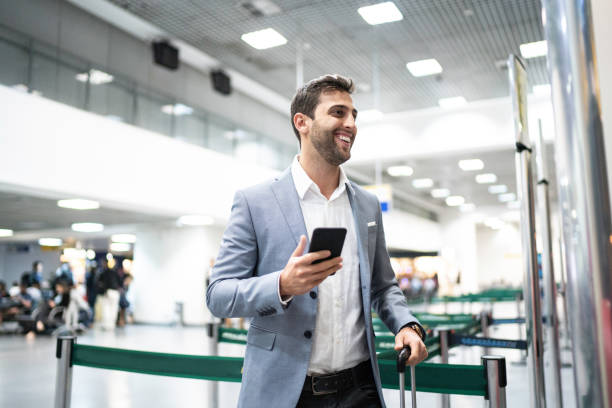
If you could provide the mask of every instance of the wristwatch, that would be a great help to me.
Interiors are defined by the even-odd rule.
[[[410,328],[418,334],[422,341],[425,341],[426,335],[425,331],[424,330],[421,325],[415,322],[412,322],[405,325],[404,328],[408,327],[409,328]]]

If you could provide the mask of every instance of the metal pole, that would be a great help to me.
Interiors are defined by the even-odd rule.
[[[488,313],[484,310],[482,310],[480,314],[481,322],[481,330],[482,334],[485,338],[489,337],[488,324]],[[490,350],[488,347],[484,347],[483,350],[485,355],[488,355]]]
[[[508,61],[512,100],[513,102],[516,139],[516,160],[518,195],[521,205],[521,218],[523,263],[524,277],[523,287],[525,306],[525,315],[529,381],[531,390],[531,407],[537,408],[546,407],[542,338],[542,321],[540,303],[540,294],[535,235],[534,197],[530,147],[528,133],[526,89],[527,81],[525,69],[523,64],[518,57],[511,54]]]
[[[574,379],[578,407],[612,407],[612,223],[599,92],[599,83],[592,29],[591,2],[580,0],[546,0],[542,2],[544,29],[548,47],[548,67],[551,86],[556,129],[557,173],[565,249],[565,263],[567,270],[567,298],[574,363]]]
[[[67,335],[65,336],[59,336],[57,339],[56,352],[56,356],[58,360],[57,368],[55,394],[55,408],[70,408],[71,402],[72,370],[72,350],[76,337]]]
[[[542,242],[542,271],[544,291],[544,311],[547,343],[550,353],[550,362],[547,375],[551,379],[550,384],[552,388],[549,392],[549,399],[554,407],[563,407],[560,369],[561,365],[560,361],[558,320],[556,299],[557,299],[556,283],[553,265],[552,242],[552,237],[550,221],[549,182],[545,146],[542,131],[542,123],[541,118],[538,122],[539,131],[535,138],[534,145],[536,158],[537,180],[537,198],[539,217],[539,229],[538,233]]]
[[[214,322],[207,323],[208,349],[208,355],[213,356],[218,355],[218,338],[219,328],[220,324],[216,321],[212,321]],[[219,385],[218,381],[212,381],[210,380],[206,382],[207,386],[208,408],[219,408],[219,393],[218,391]]]
[[[566,270],[564,261],[565,257],[565,252],[563,243],[561,237],[558,241],[559,251],[559,260],[560,270],[561,286],[560,293],[562,297],[563,315],[564,316],[563,333],[564,345],[561,347],[565,350],[571,350],[570,342],[569,321],[567,303],[567,286],[565,277],[566,275]]]
[[[488,406],[491,408],[506,408],[506,390],[507,382],[505,358],[501,356],[485,355],[481,357],[482,364],[484,365],[487,378],[487,394],[484,398],[489,400]]]
[[[441,329],[443,330],[439,330],[440,346],[440,355],[442,364],[449,364],[449,330],[445,329]],[[441,408],[450,408],[450,396],[447,394],[441,394]]]

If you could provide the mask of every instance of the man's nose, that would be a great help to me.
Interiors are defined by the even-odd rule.
[[[345,119],[343,124],[346,129],[356,130],[356,123],[355,118],[351,115],[347,115]]]

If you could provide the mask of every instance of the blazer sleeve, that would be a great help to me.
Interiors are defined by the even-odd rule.
[[[373,263],[372,283],[371,290],[372,306],[380,318],[391,331],[395,335],[406,325],[413,322],[420,324],[416,318],[412,314],[407,303],[405,296],[399,287],[393,270],[391,266],[390,259],[387,251],[381,210],[377,200],[377,225],[376,248]]]
[[[206,295],[206,303],[212,314],[218,317],[249,317],[275,315],[284,312],[278,293],[278,282],[281,271],[275,271],[259,273],[257,269],[258,257],[258,243],[249,208],[248,202],[244,193],[239,190],[235,195],[229,223],[224,233],[219,253],[211,274],[210,281]]]

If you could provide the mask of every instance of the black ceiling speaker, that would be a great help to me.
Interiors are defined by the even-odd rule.
[[[152,44],[153,48],[154,62],[169,69],[174,70],[178,69],[179,63],[178,52],[178,48],[171,45],[166,41],[156,41]]]
[[[232,91],[231,86],[231,80],[229,76],[220,70],[215,70],[211,72],[212,85],[214,89],[218,92],[224,95],[230,95]]]

